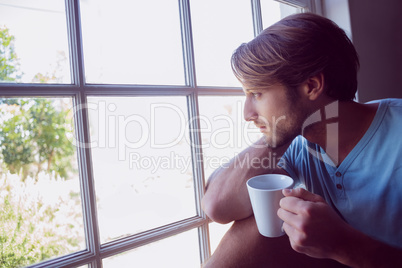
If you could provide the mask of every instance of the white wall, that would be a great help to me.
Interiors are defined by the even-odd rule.
[[[337,23],[342,29],[344,29],[348,36],[352,39],[352,35],[350,18],[350,14],[348,0],[324,0],[323,3],[323,15]]]

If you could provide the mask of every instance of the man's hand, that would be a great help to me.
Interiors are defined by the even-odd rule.
[[[291,190],[286,189],[282,192],[285,196],[280,202],[280,208],[277,215],[284,221],[283,228],[289,237],[292,248],[299,253],[303,253],[309,256],[317,258],[326,258],[337,259],[343,250],[343,243],[348,240],[346,238],[353,229],[347,224],[341,218],[326,202],[321,196],[314,194],[301,188]]]
[[[402,267],[402,250],[373,239],[350,226],[329,206],[321,196],[312,193],[300,188],[291,190],[287,189],[283,190],[284,198],[281,199],[278,215],[284,222],[283,227],[289,238],[292,248],[296,251],[317,258],[329,258],[351,267]]]

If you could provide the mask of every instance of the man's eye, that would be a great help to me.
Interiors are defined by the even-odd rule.
[[[252,95],[256,98],[260,97],[261,95],[261,93],[255,92],[253,92]]]

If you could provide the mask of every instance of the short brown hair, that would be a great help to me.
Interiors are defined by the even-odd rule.
[[[325,91],[327,95],[339,100],[353,100],[357,89],[357,72],[359,68],[359,61],[357,53],[352,43],[343,30],[330,20],[312,13],[301,13],[286,17],[263,31],[250,42],[242,44],[232,55],[232,68],[236,77],[244,84],[251,89],[265,87],[279,82],[290,88],[295,88],[312,76],[323,73],[325,84]]]

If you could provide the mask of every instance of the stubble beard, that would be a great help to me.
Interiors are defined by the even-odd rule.
[[[308,113],[300,104],[297,99],[297,95],[291,94],[293,93],[288,93],[288,99],[289,103],[288,108],[288,114],[284,115],[285,119],[284,124],[277,126],[273,129],[273,133],[264,134],[267,147],[272,148],[276,148],[281,147],[287,144],[290,144],[293,139],[302,134],[302,126],[307,117]]]
[[[299,128],[299,130],[295,129],[297,130],[293,130],[286,132],[282,132],[281,130],[279,134],[277,130],[273,135],[264,134],[264,139],[266,144],[268,148],[272,148],[273,149],[278,148],[290,143],[291,141],[301,133]]]

